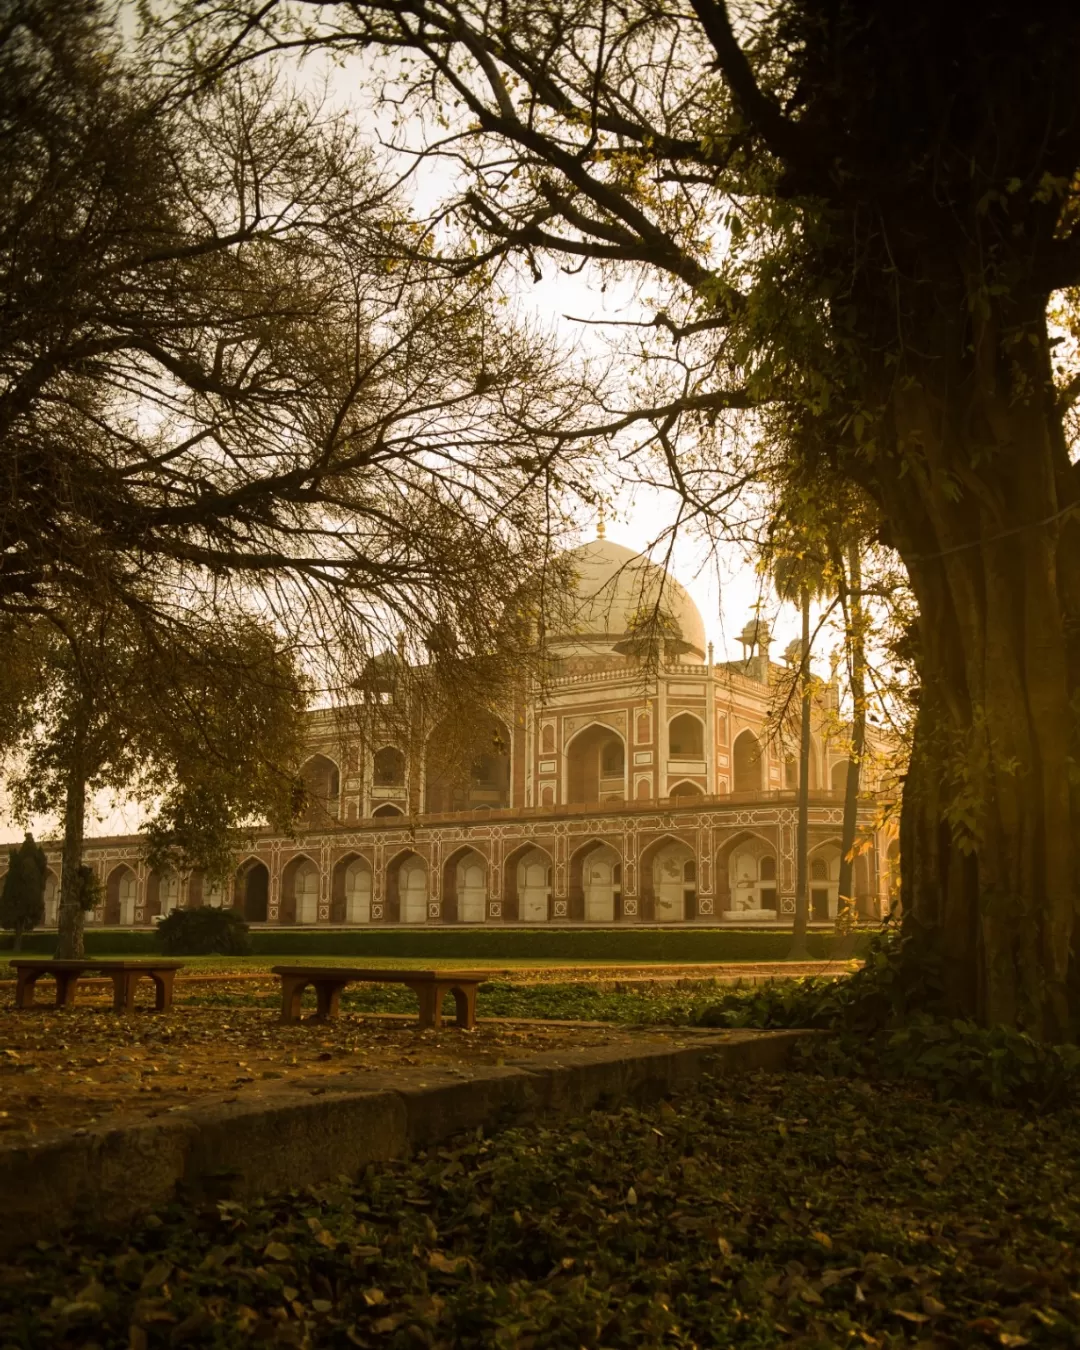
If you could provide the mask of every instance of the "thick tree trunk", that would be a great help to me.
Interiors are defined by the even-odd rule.
[[[56,955],[60,959],[78,959],[84,955],[84,914],[81,904],[79,871],[82,861],[85,819],[86,787],[85,772],[81,755],[77,746],[68,774],[64,820],[64,834],[58,919],[58,939]]]
[[[894,527],[919,606],[919,713],[913,755],[903,794],[901,834],[902,900],[905,926],[943,968],[943,993],[951,1012],[1028,1030],[1047,1039],[1074,1039],[1080,1012],[1070,988],[1077,885],[1075,773],[1080,677],[1080,528],[1064,514],[1077,503],[1076,477],[1064,446],[1050,384],[1045,326],[1040,313],[1010,327],[1008,344],[999,332],[965,339],[976,351],[974,370],[927,370],[894,396],[898,444],[910,447],[895,478],[883,481],[883,506]]]
[[[802,635],[801,658],[801,710],[798,802],[797,809],[795,914],[793,929],[793,941],[787,959],[804,960],[809,958],[807,939],[809,912],[808,855],[809,764],[810,758],[811,723],[810,620],[810,595],[805,590],[801,596]]]
[[[846,607],[849,631],[850,679],[853,709],[851,752],[846,782],[841,837],[841,855],[838,890],[838,915],[843,914],[846,907],[854,917],[857,899],[853,892],[854,862],[853,852],[857,828],[857,815],[861,768],[865,747],[866,709],[865,704],[865,639],[861,593],[861,565],[858,545],[852,545],[849,556]]]

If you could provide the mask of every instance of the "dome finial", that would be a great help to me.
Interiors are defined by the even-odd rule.
[[[597,520],[597,539],[604,540],[606,536],[606,529],[604,511],[602,506],[598,509]]]

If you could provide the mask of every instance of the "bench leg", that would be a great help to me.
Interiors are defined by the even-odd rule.
[[[65,971],[56,973],[56,992],[55,1007],[70,1007],[75,1005],[76,987],[80,976],[78,972]]]
[[[150,974],[155,986],[155,1010],[161,1012],[171,1009],[173,997],[173,982],[175,972],[171,971]]]
[[[42,972],[30,970],[20,970],[17,974],[15,1005],[17,1009],[25,1009],[35,1006],[35,989],[36,983]]]
[[[335,1017],[339,1014],[341,992],[344,986],[340,983],[333,983],[325,981],[318,981],[314,983],[317,1003],[316,1020],[322,1022]]]
[[[307,978],[292,976],[282,976],[282,1005],[280,1021],[287,1024],[295,1023],[300,1021],[300,1014],[302,995],[309,982]]]
[[[456,1010],[456,1023],[459,1028],[467,1030],[474,1030],[476,1026],[476,1005],[477,991],[474,985],[464,987],[452,987],[451,991],[454,997]]]
[[[135,1004],[135,990],[138,977],[137,972],[121,971],[116,971],[111,973],[114,986],[113,1010],[118,1013],[133,1011]]]
[[[442,1029],[442,1002],[444,991],[441,987],[428,984],[410,986],[418,996],[419,1004],[419,1025],[421,1029]]]

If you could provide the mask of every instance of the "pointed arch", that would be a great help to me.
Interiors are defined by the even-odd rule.
[[[637,875],[641,895],[642,919],[648,922],[676,922],[697,918],[697,855],[693,839],[673,832],[667,832],[651,842],[643,849],[639,858]]]
[[[442,904],[442,917],[445,922],[474,923],[483,922],[487,916],[490,862],[484,852],[472,842],[456,848],[446,859],[443,865]]]
[[[425,812],[442,813],[468,810],[503,809],[511,806],[511,779],[513,735],[511,724],[498,713],[489,710],[465,731],[454,725],[452,714],[443,718],[430,729],[425,744]]]
[[[138,896],[138,877],[133,868],[125,863],[119,863],[112,868],[106,880],[103,922],[112,925],[129,926],[133,924]]]
[[[705,756],[705,723],[700,715],[684,709],[669,719],[668,725],[669,747],[669,757],[678,760],[703,760]]]
[[[620,849],[608,840],[595,837],[585,841],[572,852],[569,862],[569,918],[580,921],[613,922],[621,919],[622,857]]]
[[[429,889],[429,865],[426,858],[413,849],[404,847],[387,862],[385,875],[387,915],[389,922],[413,924],[426,923]]]
[[[756,735],[748,728],[740,732],[736,737],[732,747],[732,779],[734,792],[760,792],[763,787],[763,756],[762,747]]]
[[[307,853],[301,852],[291,857],[282,870],[279,909],[279,923],[289,925],[315,925],[318,921],[319,913],[321,878],[318,862]]]
[[[391,803],[385,803],[373,810],[372,814],[373,818],[387,819],[394,818],[404,818],[404,812],[400,807]]]
[[[746,921],[747,917],[769,923],[779,917],[779,860],[776,842],[760,831],[752,828],[739,830],[720,842],[717,849],[714,873],[718,912],[729,921]]]
[[[567,744],[564,760],[565,786],[564,800],[572,804],[625,800],[627,793],[627,749],[624,734],[595,718],[586,726],[578,730]]]
[[[552,916],[553,857],[551,851],[534,841],[526,841],[507,855],[504,861],[502,915],[504,921],[518,921],[531,924],[548,922]]]
[[[332,866],[329,919],[331,923],[346,924],[365,924],[371,922],[371,908],[374,889],[374,876],[371,859],[358,851],[351,851],[336,860]]]
[[[233,888],[234,898],[234,907],[240,911],[248,922],[266,922],[268,918],[269,900],[269,870],[265,862],[253,853],[243,860],[236,870]]]
[[[704,797],[704,791],[700,784],[688,779],[682,779],[670,788],[668,794],[671,799],[677,798],[690,799]]]
[[[338,822],[340,807],[341,772],[338,763],[324,752],[320,751],[308,757],[301,766],[300,775],[307,797],[304,822],[309,828],[318,828]]]

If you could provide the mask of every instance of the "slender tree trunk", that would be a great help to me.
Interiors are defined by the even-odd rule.
[[[809,772],[811,727],[810,616],[810,594],[804,590],[801,597],[802,635],[801,664],[801,714],[798,803],[797,808],[795,913],[792,945],[787,957],[792,960],[808,960],[807,934],[809,917],[808,848]]]
[[[12,948],[13,952],[20,952],[22,949],[22,940],[24,930],[22,924],[17,923],[14,927],[13,932],[13,941]]]
[[[853,850],[857,828],[858,795],[865,744],[866,711],[865,706],[865,639],[861,593],[861,565],[859,547],[856,543],[849,550],[847,609],[849,629],[850,681],[853,706],[851,753],[846,781],[841,838],[841,855],[838,891],[838,912],[842,913],[846,905],[855,914],[856,899],[853,886],[854,866]]]
[[[85,819],[86,789],[86,775],[81,746],[75,746],[68,775],[64,819],[64,834],[58,919],[58,939],[56,955],[60,959],[80,959],[84,954],[84,913],[80,904],[79,871],[82,861]]]

